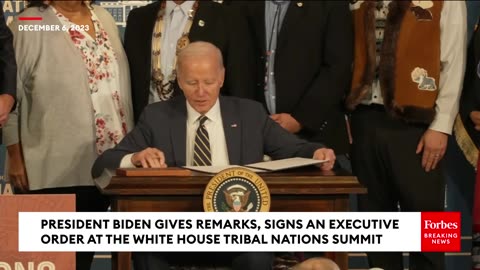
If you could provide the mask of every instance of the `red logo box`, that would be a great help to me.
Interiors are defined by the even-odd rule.
[[[422,252],[461,252],[461,217],[460,212],[421,212],[421,235],[422,233],[421,248]]]

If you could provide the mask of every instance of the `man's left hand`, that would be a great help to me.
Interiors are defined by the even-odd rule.
[[[443,157],[445,153],[447,145],[448,135],[444,133],[430,129],[428,129],[423,135],[420,140],[417,146],[416,153],[419,154],[423,149],[422,163],[422,167],[428,172],[435,169],[438,163]]]
[[[320,168],[325,171],[332,170],[335,163],[336,157],[334,151],[331,149],[325,148],[322,148],[318,149],[314,152],[313,159],[320,160],[327,160],[327,161],[320,164]]]
[[[7,94],[1,94],[0,97],[0,126],[2,126],[7,122],[9,114],[13,106],[15,101],[13,97],[11,95]]]
[[[300,131],[302,127],[300,123],[294,118],[289,114],[285,113],[282,113],[278,114],[273,114],[269,117],[276,122],[285,129],[291,133],[296,133]]]

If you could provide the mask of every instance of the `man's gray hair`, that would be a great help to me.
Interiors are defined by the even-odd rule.
[[[176,68],[178,73],[179,68],[184,60],[189,57],[194,56],[212,56],[218,59],[219,63],[219,67],[224,68],[223,62],[223,58],[220,49],[211,43],[202,41],[197,41],[191,43],[184,48],[179,53],[177,57],[177,61]]]

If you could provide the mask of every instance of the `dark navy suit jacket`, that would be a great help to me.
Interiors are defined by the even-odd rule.
[[[220,97],[219,99],[228,154],[230,164],[241,165],[262,161],[264,154],[268,155],[274,159],[280,159],[294,157],[302,157],[311,158],[316,149],[323,147],[322,144],[307,142],[288,132],[270,119],[262,105],[255,101],[234,97]],[[186,165],[186,125],[187,117],[186,100],[182,95],[168,101],[154,103],[147,106],[142,114],[136,127],[114,148],[106,151],[96,160],[92,169],[93,178],[100,176],[104,169],[114,169],[118,168],[123,157],[128,154],[140,151],[148,147],[155,147],[164,152],[166,163],[169,167],[177,167]]]

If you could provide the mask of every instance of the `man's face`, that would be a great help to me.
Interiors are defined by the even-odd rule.
[[[179,67],[177,79],[180,87],[183,91],[186,98],[189,103],[198,113],[203,114],[207,113],[214,105],[219,95],[219,93],[224,81],[224,69],[220,64],[216,57],[204,55],[186,57],[182,62]]]

